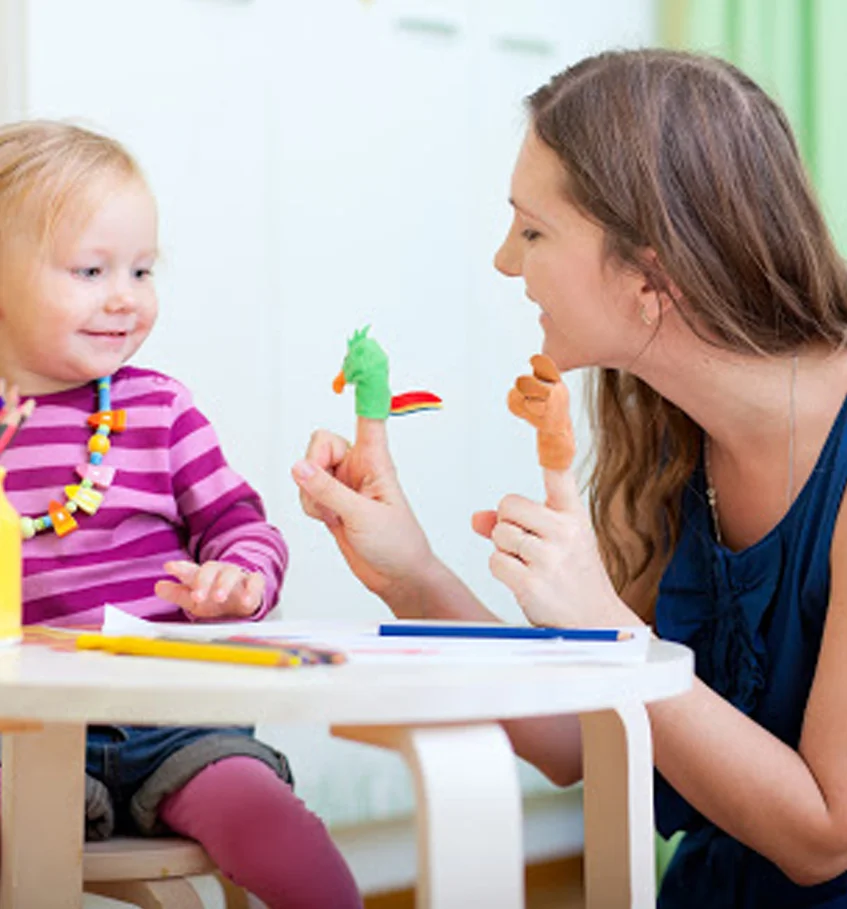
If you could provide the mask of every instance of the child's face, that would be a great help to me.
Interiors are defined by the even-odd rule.
[[[58,223],[53,246],[35,261],[15,293],[5,292],[0,300],[0,373],[8,382],[18,384],[23,394],[44,394],[77,386],[114,372],[135,353],[151,331],[157,315],[158,304],[151,271],[157,255],[157,215],[154,200],[142,182],[134,180],[114,184],[85,223],[67,216]]]

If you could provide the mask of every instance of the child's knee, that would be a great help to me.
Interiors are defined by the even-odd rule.
[[[330,905],[337,909],[357,909],[361,902],[354,880],[323,823],[268,766],[253,758],[232,757],[208,766],[162,804],[162,820],[174,829],[201,842],[224,874],[246,889],[257,894],[271,907],[284,906],[288,909],[316,909]]]

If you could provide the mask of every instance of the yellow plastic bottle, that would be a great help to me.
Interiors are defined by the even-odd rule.
[[[18,514],[5,495],[4,485],[6,470],[0,466],[0,646],[16,643],[20,641],[22,636],[22,561],[20,519]]]

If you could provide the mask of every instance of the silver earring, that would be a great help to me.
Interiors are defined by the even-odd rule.
[[[648,326],[652,325],[654,320],[650,316],[647,311],[647,308],[645,304],[642,304],[640,310],[640,316],[643,323]]]

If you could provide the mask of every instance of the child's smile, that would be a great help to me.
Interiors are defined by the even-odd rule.
[[[103,331],[85,330],[80,333],[92,342],[101,344],[110,348],[121,349],[132,333],[128,331]]]

